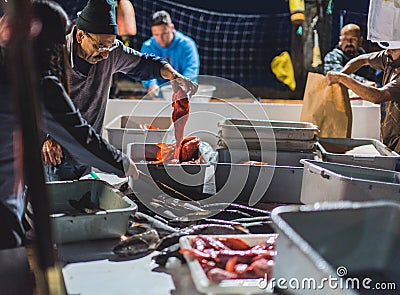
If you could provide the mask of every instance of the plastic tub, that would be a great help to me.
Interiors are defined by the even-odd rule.
[[[163,141],[164,137],[166,136],[167,132],[172,130],[172,124],[171,117],[134,116],[136,117],[120,115],[113,119],[111,122],[104,127],[107,132],[109,142],[117,148],[125,152],[127,144],[134,142],[145,143],[143,142],[155,143]],[[159,130],[145,130],[141,129],[140,124],[150,124]]]
[[[303,122],[286,121],[266,120],[258,120],[240,119],[228,118],[218,123],[221,131],[221,137],[225,139],[227,138],[271,140],[271,139],[278,140],[300,140],[309,141],[314,140],[315,134],[318,130],[317,126],[311,123]]]
[[[286,280],[279,289],[283,289],[290,294],[322,294],[326,295],[361,294],[378,294],[374,283],[395,283],[397,288],[400,286],[400,268],[398,264],[400,257],[400,204],[388,202],[369,202],[361,203],[339,202],[297,206],[282,206],[273,210],[271,215],[274,227],[279,235],[276,246],[277,254],[272,278]],[[317,287],[294,288],[289,286],[296,286],[296,282],[309,286]],[[396,291],[384,290],[382,294],[397,294]],[[328,278],[338,286],[330,288]],[[338,288],[341,278],[344,288]],[[360,288],[354,285],[358,279]],[[371,289],[362,288],[363,284]],[[294,284],[288,285],[289,280]]]
[[[326,138],[320,138],[317,144],[317,148],[320,152],[321,158],[325,161],[353,165],[384,169],[390,170],[394,170],[397,162],[400,158],[400,156],[395,152],[391,150],[379,141],[374,139]],[[354,149],[354,153],[350,152]]]
[[[218,143],[218,147],[233,149],[245,149],[243,148],[252,149],[261,149],[271,151],[285,151],[292,152],[307,151],[307,152],[315,150],[316,139],[310,140],[294,140],[276,139],[278,140],[270,139],[271,140],[263,139],[262,140],[250,138],[251,139],[233,138],[219,136]]]
[[[260,202],[287,203],[300,204],[300,198],[302,183],[303,169],[300,164],[300,159],[314,159],[315,153],[289,152],[282,152],[278,151],[276,155],[276,165],[272,165],[258,166],[240,163],[247,161],[259,161],[268,162],[271,156],[267,151],[251,151],[218,149],[218,162],[215,173],[216,191],[227,190],[237,197],[237,201],[248,202],[251,196],[261,196]],[[270,184],[266,181],[271,178]]]
[[[81,180],[79,181],[67,181],[46,183],[46,187],[49,191],[51,210],[50,219],[53,225],[55,237],[57,241],[62,243],[78,241],[108,238],[116,238],[126,233],[129,216],[137,210],[137,205],[127,197],[121,195],[121,193],[110,185],[100,180]],[[84,195],[90,193],[90,201],[102,210],[89,214],[80,212],[70,204],[71,200],[77,201],[81,200]]]
[[[400,172],[341,164],[308,160],[304,159],[300,161],[304,165],[301,194],[301,202],[305,204],[311,204],[315,202],[348,200],[350,201],[391,200],[400,201]]]
[[[254,161],[270,163],[275,163],[279,166],[285,166],[304,167],[300,162],[301,159],[313,159],[316,157],[316,153],[311,151],[301,151],[297,152],[293,151],[276,151],[276,157],[269,151],[257,149],[255,150],[229,149],[221,148],[217,150],[219,163],[234,163],[239,164],[248,161]]]
[[[299,167],[266,165],[267,166],[258,166],[246,164],[218,163],[215,172],[215,181],[217,193],[223,190],[226,195],[228,191],[232,195],[236,196],[236,201],[247,202],[252,199],[256,199],[264,203],[285,203],[300,204],[301,183],[302,179],[303,168]],[[272,179],[268,183],[266,179]]]
[[[203,199],[207,197],[203,192],[203,187],[206,180],[206,169],[211,165],[207,164],[158,164],[136,163],[137,168],[148,175],[149,175],[155,180],[163,183],[175,190],[195,200]],[[131,180],[131,186],[135,192],[145,195],[153,195],[155,187],[149,186],[151,185],[139,179],[137,180]],[[164,193],[170,194],[169,190]]]

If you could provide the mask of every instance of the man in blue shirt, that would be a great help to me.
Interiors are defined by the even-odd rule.
[[[200,62],[199,56],[196,45],[193,39],[176,30],[170,16],[165,10],[154,12],[150,19],[150,24],[153,37],[144,42],[141,49],[141,53],[147,53],[166,58],[176,71],[177,71],[184,76],[196,82],[199,74]],[[143,85],[147,89],[150,96],[153,97],[157,96],[159,91],[159,86],[168,81],[161,78],[149,80],[143,81]]]

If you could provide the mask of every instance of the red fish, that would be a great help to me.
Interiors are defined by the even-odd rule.
[[[148,123],[144,124],[141,124],[139,125],[142,130],[157,130],[160,129],[150,124],[146,124]]]
[[[190,108],[189,101],[187,95],[181,87],[179,87],[179,90],[173,94],[172,99],[172,108],[173,106],[172,120],[174,124],[174,132],[176,140],[176,148],[174,153],[174,157],[175,161],[179,161],[180,148],[184,135],[184,128],[188,119]]]
[[[196,136],[190,136],[183,139],[179,147],[176,147],[176,143],[168,144],[161,142],[156,145],[160,148],[158,151],[156,157],[157,160],[152,162],[152,164],[173,163],[179,162],[174,159],[175,152],[179,153],[178,154],[178,159],[180,163],[185,163],[190,164],[188,163],[199,164],[200,162],[200,154],[199,152],[200,138]]]

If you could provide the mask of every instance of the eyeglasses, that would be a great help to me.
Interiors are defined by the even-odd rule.
[[[90,35],[86,32],[83,33],[93,42],[93,46],[97,51],[101,53],[106,52],[110,52],[118,47],[118,45],[119,44],[115,43],[109,47],[105,46],[104,45],[100,43]]]

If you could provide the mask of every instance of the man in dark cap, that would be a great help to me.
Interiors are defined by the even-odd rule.
[[[82,115],[97,132],[101,135],[106,106],[113,75],[118,72],[125,74],[132,80],[146,80],[154,78],[162,78],[175,81],[174,85],[180,85],[189,95],[193,95],[197,90],[198,85],[177,72],[167,61],[159,57],[141,53],[131,48],[124,46],[122,42],[116,39],[118,32],[114,0],[90,0],[78,16],[75,26],[67,37],[67,48],[70,65],[70,87],[71,97],[76,107],[80,109]],[[49,181],[78,179],[90,171],[90,167],[80,165],[57,144],[53,139],[49,137],[43,145],[42,151],[43,157],[46,161],[46,170]]]

